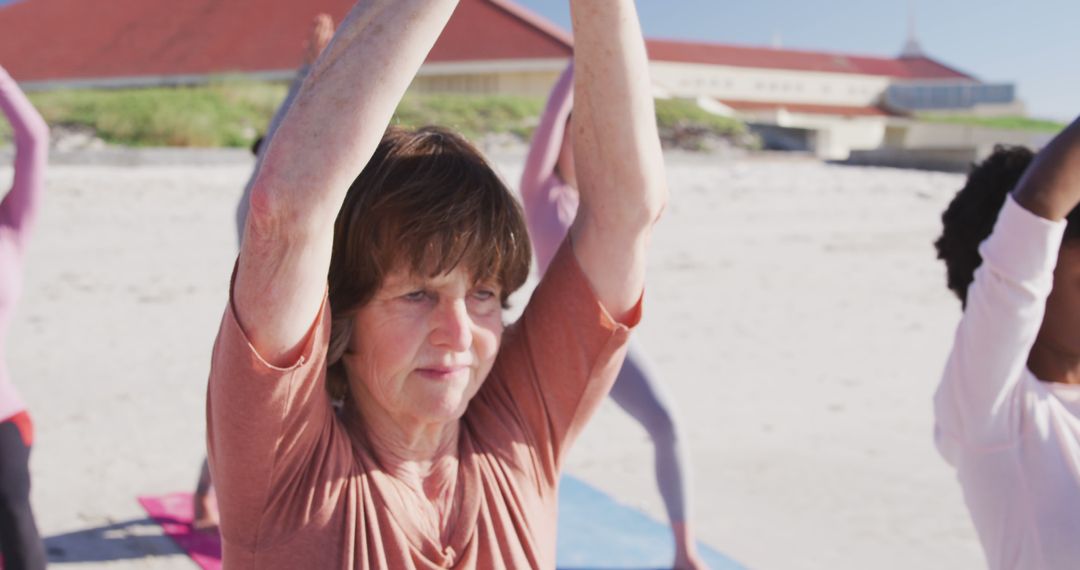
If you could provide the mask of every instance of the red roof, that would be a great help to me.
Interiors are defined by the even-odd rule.
[[[313,16],[324,11],[340,22],[355,0],[31,0],[0,8],[0,30],[21,32],[0,34],[0,62],[20,81],[93,79],[147,76],[200,75],[236,72],[277,71],[296,67]],[[463,0],[430,55],[428,61],[458,61],[569,57],[573,51],[569,37],[556,26],[507,0]]]
[[[746,112],[763,111],[777,111],[782,109],[792,113],[830,115],[850,117],[855,116],[877,116],[881,117],[894,116],[895,114],[876,106],[847,106],[825,105],[779,102],[744,101],[723,99],[718,101],[736,111]]]
[[[887,58],[847,55],[834,53],[738,46],[710,43],[667,40],[648,40],[648,51],[651,60],[744,67],[885,76],[902,79],[948,79],[975,80],[971,76],[927,57],[911,58]]]
[[[453,16],[429,55],[427,62],[483,61],[509,59],[570,58],[573,52],[571,36],[556,25],[509,0],[461,0]]]
[[[279,71],[295,68],[313,15],[324,11],[340,21],[355,0],[31,0],[0,7],[0,60],[14,77],[22,81],[71,80]],[[572,54],[572,41],[564,30],[508,0],[463,0],[427,60],[431,62],[564,58]],[[968,75],[928,58],[895,59],[666,40],[650,40],[647,47],[653,60],[765,68],[879,75],[907,79],[974,79]]]

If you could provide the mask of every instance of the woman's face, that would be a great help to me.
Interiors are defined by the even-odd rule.
[[[433,277],[419,276],[405,270],[390,272],[373,299],[357,312],[348,351],[343,358],[354,399],[364,399],[360,406],[375,404],[398,422],[445,423],[458,420],[492,368],[503,330],[500,288],[492,283],[475,283],[469,271],[460,266],[448,273]]]
[[[1080,355],[1080,240],[1070,239],[1062,245],[1054,275],[1053,289],[1047,301],[1045,316],[1039,334],[1038,341],[1060,353],[1068,355]]]

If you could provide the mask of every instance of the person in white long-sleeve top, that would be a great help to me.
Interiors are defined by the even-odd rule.
[[[992,156],[972,170],[966,184],[943,214],[944,232],[935,245],[948,270],[949,286],[963,302],[964,310],[935,400],[935,439],[940,452],[955,470],[990,568],[1031,570],[1080,568],[1080,208],[1080,123],[1077,119],[1036,156],[1024,148],[998,148]]]

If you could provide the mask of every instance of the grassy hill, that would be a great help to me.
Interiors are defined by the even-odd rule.
[[[247,147],[264,131],[286,92],[284,84],[225,79],[208,85],[189,87],[104,90],[67,90],[31,93],[30,98],[49,124],[89,129],[109,144],[134,146],[213,147]],[[453,128],[475,141],[488,134],[509,134],[527,142],[543,110],[543,98],[504,96],[418,95],[406,97],[397,110],[393,122],[408,127],[436,124]],[[657,102],[657,118],[661,133],[667,142],[691,145],[704,136],[734,136],[746,131],[740,122],[707,113],[691,101],[661,100]],[[0,120],[0,133],[7,134],[7,124]]]

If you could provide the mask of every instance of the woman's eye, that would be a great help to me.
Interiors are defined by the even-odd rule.
[[[474,293],[474,297],[479,300],[484,301],[490,300],[496,297],[496,295],[494,291],[483,289],[478,290]]]
[[[404,294],[403,298],[408,301],[419,302],[427,299],[428,295],[427,291],[422,290],[418,290]]]

